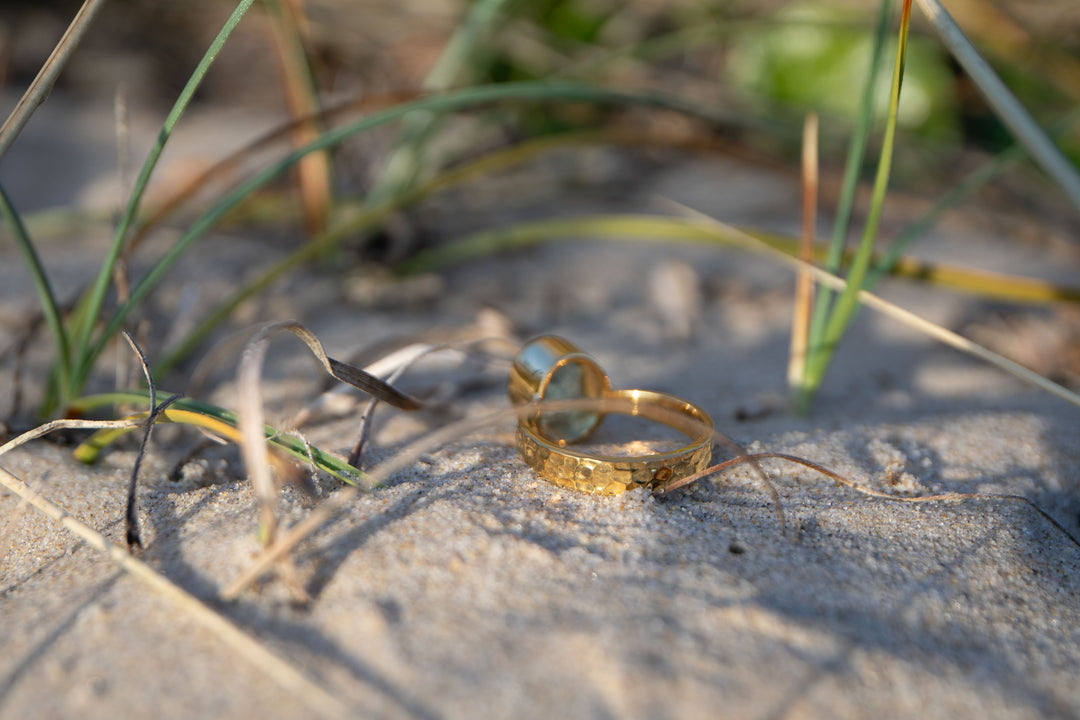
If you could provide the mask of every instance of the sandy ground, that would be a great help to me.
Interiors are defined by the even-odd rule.
[[[659,499],[639,490],[609,499],[576,494],[539,480],[518,458],[506,424],[436,450],[369,494],[300,546],[294,560],[312,603],[295,608],[281,582],[272,578],[227,604],[219,593],[257,554],[255,503],[234,456],[218,451],[188,464],[179,483],[167,472],[195,439],[193,433],[162,433],[145,471],[140,507],[146,545],[141,558],[343,701],[357,717],[810,718],[1019,718],[1080,716],[1080,548],[1024,504],[997,500],[913,505],[866,498],[798,466],[769,463],[789,525],[782,536],[772,504],[752,474],[739,470]],[[340,356],[398,335],[464,327],[487,307],[505,314],[518,338],[557,331],[594,355],[618,385],[674,392],[705,407],[725,434],[751,449],[797,453],[878,489],[905,495],[947,491],[1013,493],[1028,497],[1080,537],[1079,410],[867,311],[859,318],[810,418],[796,418],[782,408],[792,281],[788,271],[732,250],[576,243],[475,262],[444,274],[437,304],[350,305],[335,277],[302,272],[243,314],[243,322],[300,317]],[[299,717],[311,714],[302,702],[181,610],[10,494],[0,494],[0,717]],[[572,210],[658,209],[660,194],[733,222],[789,231],[796,227],[797,186],[791,176],[728,161],[703,159],[656,166],[612,197],[575,199]],[[123,446],[91,468],[75,463],[67,447],[39,442],[3,457],[0,464],[75,516],[121,543],[124,494],[133,451]],[[409,418],[387,411],[378,416],[372,461],[390,456],[401,443],[455,419],[503,407],[506,365],[451,367],[444,362],[418,367],[405,386],[418,394],[456,390],[450,409]],[[1056,243],[1017,245],[996,220],[955,217],[917,249],[921,255],[1059,279],[1076,273],[1077,251]],[[188,284],[206,306],[236,280],[239,266],[285,253],[282,243],[220,235],[190,256],[155,297],[155,313],[170,314]],[[884,295],[948,327],[962,328],[987,311],[988,304],[938,290],[893,282]],[[316,376],[300,350],[284,342],[268,363],[278,415],[315,397]],[[699,318],[685,339],[672,338],[662,299],[677,291],[662,279],[675,260],[692,268],[703,287]],[[82,279],[103,249],[100,237],[45,241],[45,257],[60,278]],[[2,307],[9,318],[31,306],[29,283],[10,243],[4,245]],[[301,520],[337,486],[320,478],[315,497],[286,488],[281,511],[287,525]],[[354,417],[309,428],[308,436],[326,449],[347,453],[355,431]],[[428,221],[454,223],[453,198],[431,209]],[[612,157],[575,153],[559,162],[591,167]],[[217,398],[228,403],[231,362]]]

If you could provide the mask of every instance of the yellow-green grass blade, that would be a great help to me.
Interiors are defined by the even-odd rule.
[[[235,413],[211,404],[183,397],[163,412],[159,422],[173,422],[199,427],[233,443],[238,443],[239,437]],[[281,434],[272,426],[265,426],[266,436],[272,445],[306,463],[312,462],[321,470],[348,484],[355,485],[362,483],[364,474],[341,459],[291,436]],[[86,396],[77,399],[70,404],[71,410],[82,413],[113,405],[146,404],[149,396],[146,392],[128,391]],[[139,427],[138,426],[99,430],[75,449],[74,456],[81,462],[94,463],[102,451],[122,436]],[[147,413],[143,412],[129,416],[136,419],[146,417]]]
[[[579,241],[582,237],[607,242],[677,242],[715,246],[742,247],[742,243],[731,237],[723,228],[685,218],[626,214],[622,215],[600,215],[530,221],[478,233],[420,252],[399,266],[399,272],[406,274],[433,271],[500,253],[516,251],[548,243]],[[891,275],[973,294],[989,299],[1027,303],[1080,302],[1080,286],[1059,285],[1036,279],[1002,274],[900,257],[890,271]],[[743,232],[792,257],[798,257],[798,241],[793,238],[753,229],[739,228]],[[818,245],[815,249],[815,263],[824,262],[828,249]]]

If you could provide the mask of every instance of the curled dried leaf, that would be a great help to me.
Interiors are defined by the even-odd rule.
[[[313,333],[297,321],[284,321],[261,326],[246,343],[237,376],[239,398],[238,417],[242,455],[260,507],[260,534],[265,544],[272,543],[276,532],[276,515],[278,483],[274,481],[268,463],[268,451],[264,428],[264,416],[260,389],[263,360],[270,340],[282,332],[292,333],[305,343],[330,375],[397,408],[411,410],[421,408],[421,402],[401,392],[388,383],[367,372],[329,357],[322,344]]]

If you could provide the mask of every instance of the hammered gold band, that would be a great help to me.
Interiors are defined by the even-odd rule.
[[[647,408],[662,408],[679,417],[693,419],[696,430],[689,444],[672,451],[634,456],[595,455],[574,450],[544,437],[534,419],[526,419],[519,424],[517,435],[518,449],[524,461],[542,477],[554,484],[593,494],[615,495],[637,487],[655,488],[705,469],[711,458],[712,422],[708,415],[690,403],[667,394],[638,390],[614,390],[605,396],[615,401],[632,401],[632,409],[625,414],[648,416]],[[677,421],[661,421],[685,432]]]
[[[566,446],[588,438],[604,418],[604,411],[564,410],[544,412],[522,417],[517,430],[517,445],[523,460],[542,477],[554,484],[593,494],[614,495],[636,487],[656,488],[704,469],[711,459],[713,421],[703,410],[679,398],[663,393],[641,390],[613,390],[607,376],[597,363],[567,340],[554,336],[543,336],[527,343],[515,360],[508,386],[509,399],[516,405],[544,400],[594,400],[608,412],[643,417],[668,425],[687,435],[690,442],[676,450],[632,456],[599,455],[578,451]]]

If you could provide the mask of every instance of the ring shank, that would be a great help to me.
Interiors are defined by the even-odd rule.
[[[605,495],[615,495],[636,487],[654,488],[704,469],[711,459],[713,422],[703,410],[679,398],[663,393],[640,390],[609,390],[604,394],[605,412],[645,417],[670,426],[690,437],[689,443],[673,451],[636,456],[610,456],[590,454],[567,448],[564,443],[548,439],[538,426],[536,417],[521,420],[517,432],[518,449],[524,461],[548,481],[583,492]]]

